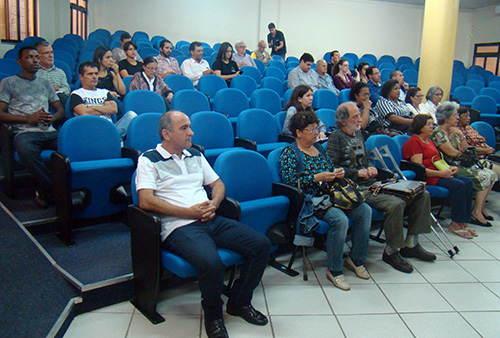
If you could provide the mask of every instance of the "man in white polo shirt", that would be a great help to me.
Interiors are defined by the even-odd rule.
[[[186,60],[182,63],[181,68],[182,74],[190,78],[194,85],[197,86],[199,80],[203,75],[212,74],[213,72],[210,67],[210,66],[206,60],[202,59],[203,55],[203,51],[202,44],[197,41],[193,41],[190,45],[189,49],[191,54],[191,58]]]
[[[70,98],[70,109],[76,116],[85,115],[96,115],[107,119],[112,123],[112,115],[117,114],[118,110],[117,105],[109,91],[106,89],[96,88],[98,80],[98,66],[89,60],[80,64],[79,69],[79,76],[82,84],[82,88],[72,91]],[[125,138],[129,124],[137,115],[134,111],[129,111],[122,116],[115,124],[122,139]]]
[[[225,186],[201,153],[192,148],[191,138],[193,134],[188,116],[178,111],[169,111],[162,116],[159,123],[159,130],[162,143],[157,145],[156,149],[145,152],[138,160],[136,185],[140,208],[161,214],[162,228],[161,233],[162,247],[180,256],[200,270],[198,280],[202,298],[202,305],[205,315],[205,328],[208,337],[228,337],[222,315],[222,295],[224,267],[217,252],[217,248],[225,248],[241,254],[246,259],[241,268],[240,277],[231,288],[227,305],[227,314],[241,317],[248,322],[257,325],[266,325],[268,321],[265,315],[254,309],[251,303],[253,291],[259,284],[268,260],[270,251],[270,243],[266,236],[237,221],[214,215],[225,195]],[[204,188],[205,184],[211,188],[212,193],[210,200]]]

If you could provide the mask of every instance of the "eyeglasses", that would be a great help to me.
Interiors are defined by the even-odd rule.
[[[146,67],[147,70],[152,71],[157,71],[158,68],[156,67]]]
[[[307,131],[311,133],[318,132],[319,132],[319,127],[313,127],[309,128],[305,128],[304,131]]]

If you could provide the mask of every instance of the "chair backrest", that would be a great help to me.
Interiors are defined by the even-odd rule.
[[[146,32],[140,31],[136,31],[132,36],[132,41],[137,41],[137,39],[142,38],[146,38],[144,39],[149,40],[149,36]]]
[[[272,177],[270,168],[264,156],[254,151],[243,149],[236,149],[220,154],[215,163],[214,169],[224,183],[226,188],[226,195],[240,202],[243,202],[265,198],[272,196]]]
[[[258,59],[254,59],[254,61],[258,69],[261,73],[261,76],[263,76],[266,66],[264,62],[263,61]]]
[[[149,112],[166,113],[166,107],[164,99],[157,93],[152,91],[139,89],[130,92],[126,94],[123,102],[124,112],[133,111],[138,115],[144,113]]]
[[[487,82],[490,87],[491,83],[496,82],[500,82],[500,76],[496,75],[491,75],[490,77],[489,75]]]
[[[262,74],[259,69],[255,68],[251,66],[245,66],[240,69],[243,73],[243,75],[252,77],[255,80],[257,84],[261,84]]]
[[[206,95],[209,99],[213,99],[219,90],[227,88],[227,84],[225,80],[218,76],[214,74],[209,74],[201,77],[198,83],[197,89]]]
[[[497,112],[497,107],[496,102],[492,97],[484,95],[477,95],[472,101],[472,109],[474,109],[478,110],[483,114],[496,114]]]
[[[350,65],[353,66],[357,66],[359,63],[359,57],[354,53],[348,52],[343,55],[342,58],[349,58],[354,62]],[[330,56],[329,54],[328,58],[329,59],[324,61],[330,62],[330,60],[331,62]]]
[[[465,102],[472,102],[476,94],[472,88],[465,86],[458,86],[453,92],[453,97],[459,99],[462,103]]]
[[[403,72],[404,71],[409,69],[414,70],[416,70],[415,66],[414,66],[410,64],[402,64],[398,69]]]
[[[265,88],[270,89],[274,91],[278,94],[280,98],[283,97],[285,90],[285,85],[283,81],[275,77],[266,77],[262,79],[261,84],[261,88]]]
[[[262,88],[253,92],[253,93],[250,99],[250,108],[258,108],[263,109],[269,112],[274,115],[282,110],[281,100],[278,94],[273,90],[266,88]]]
[[[461,87],[461,83],[456,79],[452,78],[451,86],[450,91],[451,94],[453,94],[455,89],[459,87],[460,85]]]
[[[189,116],[197,112],[202,111],[210,111],[210,105],[206,95],[199,91],[190,89],[185,89],[179,91],[175,93],[172,99],[171,104],[172,109],[180,111]]]
[[[190,42],[189,42],[185,40],[179,40],[175,45],[175,49],[181,50],[180,49],[183,45],[187,45],[189,49]]]
[[[494,128],[488,123],[481,121],[477,121],[473,123],[472,122],[471,127],[478,131],[479,134],[485,138],[486,142],[490,147],[495,148],[496,148],[496,136]]]
[[[176,60],[177,60],[179,65],[183,65],[181,64],[186,60],[190,58],[190,57],[183,54],[184,55],[180,55],[174,56]],[[168,75],[171,76],[176,74],[171,74],[173,75]]]
[[[396,61],[394,57],[390,55],[383,55],[379,58],[378,63],[378,64],[385,63],[391,64],[395,66],[396,65]]]
[[[399,70],[401,66],[405,64],[408,64],[413,66],[413,61],[411,57],[407,56],[400,56],[397,61],[396,64],[396,65]]]
[[[11,76],[22,73],[21,72],[21,68],[16,59],[12,59],[6,58],[8,59],[3,58],[5,59],[0,59],[0,69],[2,73],[8,74]]]
[[[236,135],[239,137],[252,140],[259,144],[274,143],[278,141],[278,124],[272,115],[264,109],[253,108],[241,112],[238,117],[236,128]]]
[[[72,82],[72,71],[69,65],[62,61],[58,60],[54,60],[54,65],[64,71],[65,74],[67,79],[68,84],[71,84]]]
[[[398,146],[400,151],[402,152],[403,147],[406,142],[410,137],[409,135],[397,135],[392,137],[394,141],[395,141]]]
[[[130,91],[129,90],[130,83],[133,78],[133,76],[128,76],[123,78],[122,79],[123,83],[124,82],[126,88],[126,92]]]
[[[471,79],[466,81],[465,86],[472,88],[475,92],[477,95],[481,89],[485,87],[484,80]]]
[[[57,40],[52,45],[54,52],[57,50],[66,52],[72,55],[72,57],[76,60],[78,53],[78,48],[76,47],[75,46],[71,40],[66,40],[61,38]]]
[[[336,110],[339,104],[337,95],[328,89],[319,89],[314,93],[313,100],[313,104],[312,104],[314,109],[326,108]]]
[[[462,74],[458,72],[453,72],[452,77],[452,79],[456,79],[460,84],[461,85],[463,85],[465,82],[465,80]]]
[[[76,68],[75,67],[76,61],[73,55],[63,50],[57,50],[57,48],[54,52],[54,60],[59,60],[64,62],[72,69]]]
[[[335,115],[335,110],[330,109],[326,108],[321,108],[323,109],[317,109],[316,114],[326,127],[328,132],[336,128]]]
[[[93,60],[93,56],[94,52],[93,50],[91,51],[82,51],[79,56],[78,61],[78,63],[81,63],[85,61],[91,61]]]
[[[189,57],[190,55],[189,45],[181,45],[180,48],[178,48],[185,56]]]
[[[201,145],[206,149],[229,148],[234,146],[234,137],[233,128],[228,118],[222,114],[210,111],[202,111],[194,114],[190,117],[191,123],[191,128],[195,134],[192,137],[192,142]]]
[[[235,88],[240,90],[246,94],[249,99],[255,90],[257,90],[257,83],[252,77],[244,75],[240,75],[235,77],[231,80],[230,86],[231,88]]]
[[[403,76],[405,77],[405,81],[408,83],[412,83],[416,84],[418,81],[418,72],[415,70],[408,69],[408,70],[403,71]]]
[[[281,111],[274,116],[276,121],[278,125],[278,127],[279,133],[281,133],[283,129],[285,118],[286,120],[286,111]]]
[[[249,104],[247,96],[239,89],[231,88],[227,88],[225,89],[219,90],[215,96],[213,108],[214,111],[225,114],[229,117],[236,117],[243,111],[249,108]]]
[[[280,157],[282,150],[283,152],[284,147],[280,147],[282,148],[277,148],[271,151],[267,156],[267,158],[268,164],[270,168],[273,181],[273,182],[282,183],[280,172],[281,171],[280,166]]]
[[[283,107],[285,107],[287,103],[288,103],[290,99],[294,89],[287,89],[284,94],[283,97]]]
[[[496,80],[494,81],[493,81],[489,83],[489,87],[491,87],[499,90],[500,92],[500,81]]]
[[[267,67],[275,67],[280,68],[284,73],[285,71],[285,64],[283,62],[276,60],[271,60],[267,62]]]
[[[121,158],[121,140],[117,129],[113,123],[102,117],[86,115],[88,116],[77,116],[70,119],[65,122],[59,131],[58,140],[58,151],[67,156],[72,162],[96,160]]]
[[[346,89],[342,89],[339,94],[338,98],[339,100],[339,104],[341,104],[349,101],[350,91],[352,89],[348,88]]]
[[[485,81],[482,75],[476,73],[472,73],[468,75],[467,76],[467,80],[469,80],[473,79],[478,80],[482,82],[486,82]]]
[[[179,74],[172,74],[165,77],[164,81],[174,92],[175,93],[181,90],[186,89],[190,89],[194,90],[195,89],[192,81],[187,77],[183,75]]]
[[[497,104],[500,104],[500,92],[498,89],[491,87],[486,87],[482,89],[481,89],[479,93],[481,95],[485,95],[489,96],[493,98]]]
[[[369,151],[374,148],[377,147],[377,148],[384,145],[387,145],[398,166],[402,158],[402,154],[397,144],[390,136],[386,135],[372,135],[366,140],[365,144],[367,151]],[[385,157],[384,160],[389,169],[392,170],[394,169],[392,162]],[[380,164],[374,163],[376,166]]]
[[[382,69],[381,71],[380,69],[381,79],[383,83],[389,79],[390,79],[390,75],[393,70],[391,69]]]
[[[277,78],[283,82],[285,78],[284,70],[281,69],[277,67],[271,66],[266,68],[264,72],[264,77],[273,77]]]
[[[362,61],[369,63],[371,65],[377,65],[377,59],[375,55],[371,54],[364,54],[359,60],[359,62],[363,62]]]
[[[166,39],[165,37],[157,35],[156,35],[151,38],[151,41],[155,47],[159,48],[159,45],[162,40]]]
[[[379,64],[378,67],[381,70],[392,70],[390,71],[396,70],[396,66],[393,64],[388,63],[384,62],[383,62]]]
[[[159,125],[159,121],[162,115],[161,113],[144,113],[133,119],[129,125],[126,138],[124,142],[126,146],[136,149],[142,152],[155,148],[158,143],[161,143],[158,126]]]
[[[144,59],[149,56],[154,57],[158,55],[159,55],[160,51],[152,47],[147,46],[149,47],[144,47],[140,48],[138,52],[142,59]]]

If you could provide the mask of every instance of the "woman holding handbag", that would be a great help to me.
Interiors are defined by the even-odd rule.
[[[438,127],[434,129],[433,133],[430,137],[437,148],[441,150],[447,163],[458,167],[458,174],[471,178],[473,182],[473,187],[476,192],[475,197],[475,203],[472,210],[470,223],[482,226],[489,227],[493,226],[485,219],[492,217],[485,211],[485,202],[494,184],[498,179],[497,175],[490,169],[482,168],[475,164],[466,164],[461,160],[468,151],[469,146],[464,135],[457,127],[458,119],[458,115],[457,111],[459,107],[458,103],[446,101],[439,105],[436,111],[436,116],[438,123]],[[475,156],[475,160],[477,160],[477,154]]]
[[[365,203],[361,203],[348,210],[343,210],[332,205],[329,198],[322,199],[322,204],[314,208],[316,217],[324,220],[330,225],[327,235],[326,243],[327,253],[327,279],[333,283],[335,287],[348,291],[350,287],[343,274],[343,265],[354,271],[359,278],[366,279],[370,278],[363,264],[366,259],[371,221],[371,208]],[[336,179],[344,179],[344,168],[334,168],[329,158],[320,145],[316,143],[319,133],[318,125],[320,121],[313,111],[302,111],[293,115],[290,122],[290,129],[297,143],[286,147],[280,155],[280,170],[282,181],[286,184],[293,186],[299,186],[297,175],[300,171],[304,172],[300,179],[300,186],[304,194],[315,196],[324,195],[320,186],[321,182],[332,182]],[[352,221],[352,249],[345,261],[343,257],[344,245],[349,227],[349,217]]]
[[[458,174],[458,168],[455,166],[443,167],[440,171],[433,162],[440,159],[440,154],[430,138],[434,130],[433,117],[428,114],[420,114],[414,117],[410,130],[414,133],[404,145],[402,151],[404,159],[416,163],[426,166],[426,181],[428,185],[436,185],[446,188],[450,193],[449,198],[451,206],[451,217],[452,221],[448,230],[462,237],[470,239],[477,235],[476,231],[469,228],[467,224],[470,220],[472,202],[473,186],[472,179]]]

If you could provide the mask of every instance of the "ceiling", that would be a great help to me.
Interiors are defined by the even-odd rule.
[[[460,9],[467,10],[473,10],[482,8],[495,5],[500,5],[500,0],[460,0]],[[389,2],[409,4],[422,5],[422,7],[425,3],[425,0],[370,0],[372,1],[376,1]]]

